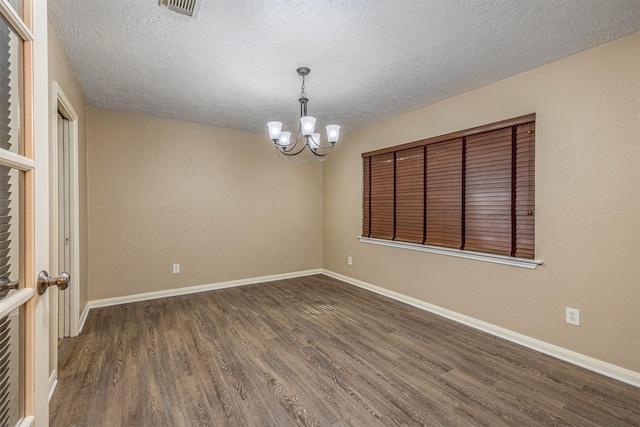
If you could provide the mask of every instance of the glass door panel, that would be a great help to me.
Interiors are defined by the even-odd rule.
[[[0,22],[0,148],[19,154],[24,153],[23,133],[20,128],[23,121],[23,104],[22,100],[24,96],[23,77],[23,42],[20,36],[11,29],[3,18]]]
[[[0,319],[0,425],[5,426],[15,426],[22,416],[23,392],[23,381],[22,368],[20,364],[22,349],[21,313],[21,308],[16,308],[7,315]]]
[[[21,363],[23,351],[22,347],[24,327],[21,320],[24,316],[24,305],[20,302],[26,298],[25,292],[30,292],[21,283],[21,268],[23,232],[20,221],[21,215],[22,171],[0,164],[0,426],[14,426],[24,415],[24,378]]]

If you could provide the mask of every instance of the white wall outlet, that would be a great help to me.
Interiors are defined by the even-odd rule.
[[[172,268],[173,268],[172,270],[174,274],[180,273],[180,264],[173,264]]]
[[[577,309],[566,307],[566,323],[569,324],[577,326],[581,325],[580,324],[580,311]]]
[[[348,256],[347,261],[348,265],[352,265],[352,263],[353,261],[351,256]]]

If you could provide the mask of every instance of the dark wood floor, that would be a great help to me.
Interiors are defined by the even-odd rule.
[[[51,403],[51,426],[60,426],[355,426],[521,426],[554,425],[593,426],[640,426],[640,389],[607,378],[440,317],[321,275],[91,310],[82,334],[71,340],[60,363],[59,382]]]

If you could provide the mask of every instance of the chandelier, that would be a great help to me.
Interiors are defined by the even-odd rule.
[[[272,121],[267,123],[269,135],[280,158],[287,157],[296,162],[306,162],[314,158],[320,161],[325,160],[327,155],[332,151],[339,138],[340,126],[335,124],[326,126],[328,144],[323,145],[321,142],[321,137],[320,133],[314,133],[316,118],[307,115],[307,109],[308,99],[305,92],[305,77],[310,73],[310,69],[306,67],[300,67],[296,71],[302,78],[302,86],[299,100],[300,106],[300,121],[298,130],[294,141],[291,140],[291,132],[282,131],[282,122]],[[302,155],[298,157],[306,148],[310,153],[306,158]]]

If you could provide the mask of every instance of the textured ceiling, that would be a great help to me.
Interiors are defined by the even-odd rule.
[[[306,83],[310,114],[318,117],[318,126],[336,122],[349,131],[422,107],[630,34],[639,30],[640,0],[204,0],[197,20],[178,14],[158,5],[158,0],[48,0],[50,22],[69,59],[72,71],[90,105],[250,131],[265,132],[267,120],[282,120],[289,129],[297,123],[301,79],[294,70],[301,65],[312,68]]]

